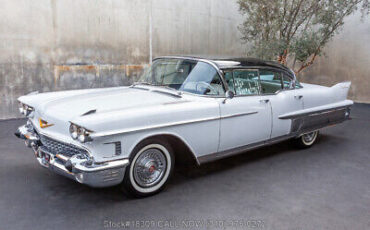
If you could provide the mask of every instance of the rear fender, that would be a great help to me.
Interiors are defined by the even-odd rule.
[[[349,90],[351,85],[351,82],[347,81],[349,82],[343,82],[336,84],[331,87],[331,91],[332,90],[334,91],[334,95],[339,101],[346,100],[348,95]]]

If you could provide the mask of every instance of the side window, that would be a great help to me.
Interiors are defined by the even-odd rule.
[[[236,95],[252,95],[259,94],[259,87],[260,89],[258,71],[256,70],[233,70],[234,87]]]
[[[227,84],[229,88],[229,90],[234,91],[232,92],[236,93],[235,90],[233,75],[233,72],[231,71],[225,71],[224,74],[225,79]]]
[[[281,73],[276,71],[266,70],[262,70],[264,69],[260,70],[260,78],[261,90],[263,94],[273,94],[282,89],[283,89]]]
[[[284,73],[283,75],[283,85],[284,89],[293,89],[293,79],[292,79],[286,75]]]

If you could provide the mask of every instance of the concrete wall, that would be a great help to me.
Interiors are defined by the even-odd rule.
[[[242,21],[236,1],[231,0],[64,0],[0,0],[0,119],[18,117],[16,100],[18,96],[37,90],[41,92],[69,89],[113,86],[130,84],[149,62],[151,56],[182,54],[241,56],[245,53],[237,27]],[[325,84],[329,84],[348,79],[353,79],[352,98],[362,101],[370,101],[368,82],[362,83],[368,79],[369,67],[369,20],[360,25],[358,17],[354,17],[346,24],[344,32],[330,44],[327,50],[328,58],[321,58],[319,62],[301,76],[303,81]]]
[[[0,119],[18,116],[16,100],[18,96],[37,90],[41,92],[67,89],[114,86],[129,84],[135,76],[139,75],[143,66],[149,63],[151,42],[153,57],[163,55],[178,54],[243,55],[243,50],[237,28],[241,18],[237,11],[237,4],[233,1],[215,0],[64,0],[0,0]]]
[[[351,81],[352,83],[349,94],[350,98],[358,102],[370,103],[370,17],[365,18],[365,20],[361,20],[361,14],[357,12],[357,14],[350,16],[345,22],[343,29],[328,45],[325,49],[325,55],[317,59],[317,62],[306,70],[299,76],[300,80],[304,82],[320,84],[330,86],[342,81]]]

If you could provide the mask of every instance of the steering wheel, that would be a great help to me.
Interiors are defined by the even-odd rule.
[[[201,92],[202,91],[198,91],[198,85],[204,85],[206,89],[209,89],[210,90],[209,93],[215,94],[219,95],[218,91],[210,84],[206,82],[202,81],[203,82],[196,82],[196,86],[195,88],[197,92]],[[209,92],[204,92],[204,94],[208,93]]]

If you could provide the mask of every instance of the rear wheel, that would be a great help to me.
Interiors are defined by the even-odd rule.
[[[144,197],[156,194],[162,190],[165,186],[172,173],[174,165],[174,155],[171,146],[165,141],[161,139],[157,139],[153,138],[140,143],[134,150],[130,158],[130,164],[126,169],[124,180],[122,184],[122,188],[125,193],[131,196],[138,197]]]
[[[300,148],[308,148],[312,146],[316,141],[319,134],[319,130],[311,132],[310,133],[306,133],[295,139],[294,140],[295,144]]]

